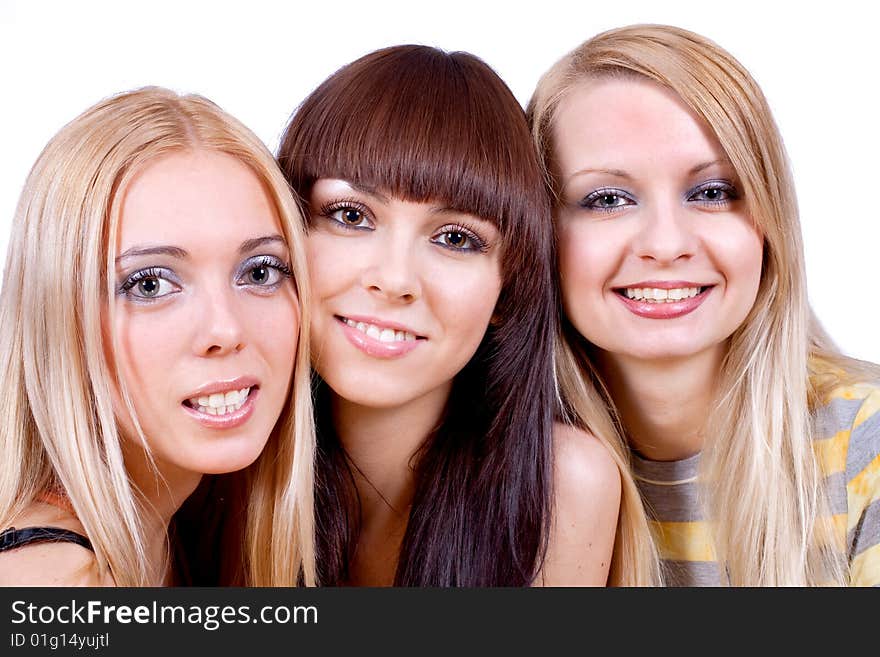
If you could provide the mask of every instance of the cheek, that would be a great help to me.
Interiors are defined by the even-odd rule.
[[[352,245],[346,245],[344,239],[327,235],[318,231],[313,231],[306,240],[308,261],[309,279],[313,299],[318,302],[327,297],[335,294],[345,287],[352,278],[353,267],[361,260],[352,254]]]
[[[501,289],[500,265],[494,260],[480,267],[471,267],[465,272],[458,268],[437,268],[427,274],[426,280],[432,281],[430,292],[430,302],[437,317],[449,332],[460,336],[465,340],[478,344],[487,329],[499,297]]]
[[[192,320],[182,317],[170,318],[160,317],[155,313],[132,313],[122,310],[117,314],[115,328],[117,339],[116,362],[123,382],[129,394],[139,421],[148,436],[156,423],[160,423],[169,410],[163,406],[173,397],[174,370],[186,355],[182,351],[184,339],[180,327]],[[123,429],[129,435],[133,435],[133,425],[118,390],[114,390],[114,407]],[[115,360],[109,359],[111,366]]]
[[[253,323],[252,338],[260,347],[270,368],[278,372],[284,372],[288,376],[292,371],[299,337],[300,323],[300,314],[298,301],[291,285],[281,295],[272,298],[270,303],[261,303],[258,308],[254,308],[252,317],[260,317],[259,323]],[[286,377],[279,377],[286,381]]]
[[[723,254],[724,264],[723,266],[729,286],[733,287],[733,292],[749,304],[749,309],[756,296],[762,272],[763,252],[763,238],[757,231],[743,222],[723,234],[717,235],[715,252]]]
[[[576,315],[583,311],[583,306],[588,305],[591,299],[597,300],[613,273],[618,258],[613,235],[603,235],[592,227],[583,223],[567,222],[560,225],[559,236],[559,267],[563,301],[570,315]]]

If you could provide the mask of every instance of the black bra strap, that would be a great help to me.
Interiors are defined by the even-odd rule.
[[[0,552],[16,548],[33,543],[50,542],[67,542],[74,543],[90,550],[94,551],[90,541],[85,537],[73,531],[54,527],[31,527],[20,529],[12,527],[0,533]]]

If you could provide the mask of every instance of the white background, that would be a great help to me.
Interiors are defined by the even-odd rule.
[[[525,105],[539,76],[564,53],[599,31],[638,22],[668,23],[699,32],[731,51],[758,80],[769,100],[792,161],[802,213],[811,301],[824,325],[846,353],[880,363],[878,291],[875,287],[880,229],[880,109],[875,97],[880,86],[880,20],[871,3],[840,0],[815,8],[807,4],[742,1],[543,0],[522,4],[451,0],[439,2],[319,1],[303,2],[154,0],[150,2],[0,0],[0,260],[5,259],[9,228],[24,179],[43,146],[62,125],[103,97],[151,83],[208,96],[253,129],[273,151],[291,111],[313,88],[338,67],[378,47],[401,43],[421,43],[477,54],[496,70]]]

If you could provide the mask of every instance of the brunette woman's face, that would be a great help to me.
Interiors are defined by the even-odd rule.
[[[299,306],[289,268],[289,253],[274,206],[256,175],[244,164],[230,155],[207,151],[173,153],[150,163],[134,178],[123,199],[117,246],[115,320],[112,328],[119,346],[115,356],[138,419],[161,472],[220,473],[241,469],[253,462],[262,450],[287,400],[298,340]],[[137,435],[127,411],[117,397],[116,410],[128,438]]]
[[[648,80],[593,80],[574,88],[560,103],[554,126],[555,165],[563,186],[557,214],[562,292],[565,311],[572,324],[587,340],[614,356],[648,360],[684,357],[723,347],[727,338],[740,326],[754,304],[760,281],[762,262],[762,238],[753,225],[735,172],[714,134],[674,93]]]
[[[474,355],[487,329],[501,289],[500,235],[493,222],[449,209],[441,204],[408,202],[387,195],[384,191],[365,189],[337,179],[320,179],[315,183],[309,199],[311,212],[308,242],[310,278],[315,304],[311,326],[314,368],[341,399],[367,407],[398,407],[429,395],[448,395],[453,378]]]

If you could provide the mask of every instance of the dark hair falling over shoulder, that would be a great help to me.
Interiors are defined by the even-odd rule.
[[[340,69],[309,95],[294,114],[282,138],[278,159],[295,192],[307,203],[313,183],[320,178],[339,178],[411,201],[437,201],[496,222],[501,233],[503,286],[493,321],[474,357],[456,378],[440,427],[427,439],[415,461],[416,489],[394,583],[403,586],[511,586],[531,584],[542,563],[550,525],[552,423],[555,397],[552,373],[552,349],[555,330],[554,253],[549,201],[522,108],[502,80],[483,61],[465,52],[450,53],[424,46],[397,46],[373,52]],[[333,431],[324,384],[318,384],[318,453],[316,502],[319,582],[326,585],[346,584],[359,530],[360,513],[350,465]]]

